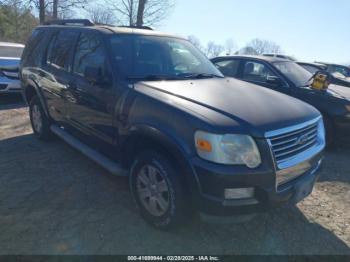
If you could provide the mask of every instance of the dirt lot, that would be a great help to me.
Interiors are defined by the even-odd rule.
[[[321,177],[312,195],[293,209],[279,209],[267,214],[257,215],[252,221],[241,224],[225,225],[207,224],[197,220],[176,232],[160,232],[147,225],[139,216],[129,193],[126,179],[114,177],[61,141],[46,143],[38,141],[33,135],[29,123],[27,108],[20,101],[20,97],[8,96],[0,96],[0,254],[231,254],[350,254],[350,143],[346,143],[327,153]]]

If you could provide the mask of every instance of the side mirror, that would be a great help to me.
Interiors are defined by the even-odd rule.
[[[88,67],[85,68],[84,76],[86,79],[88,81],[93,84],[98,85],[108,85],[110,81],[105,78],[107,77],[104,76],[102,68],[88,66]]]
[[[283,83],[282,79],[276,76],[267,76],[267,83],[270,84],[275,85],[275,86],[283,84]]]

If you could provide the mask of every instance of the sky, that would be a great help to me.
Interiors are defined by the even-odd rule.
[[[303,61],[319,61],[339,63],[350,63],[350,0],[345,0],[175,0],[176,4],[169,17],[156,29],[184,36],[195,35],[204,45],[210,40],[224,45],[227,39],[232,38],[238,47],[242,47],[252,39],[259,38],[273,41],[280,45],[285,54],[292,55]]]

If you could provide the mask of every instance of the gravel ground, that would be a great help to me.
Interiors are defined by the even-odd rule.
[[[350,143],[345,143],[332,151],[327,152],[321,176],[312,195],[302,202],[295,208],[281,208],[267,214],[259,214],[251,221],[239,224],[223,225],[206,224],[198,219],[175,232],[164,232],[158,231],[147,225],[139,216],[129,193],[126,179],[114,177],[61,141],[46,143],[39,141],[33,136],[28,119],[28,110],[20,101],[20,97],[2,95],[0,102],[0,254],[119,254],[276,254],[350,254]]]

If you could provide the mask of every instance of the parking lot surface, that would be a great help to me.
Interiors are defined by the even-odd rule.
[[[115,177],[61,141],[43,142],[35,138],[30,127],[27,109],[18,96],[7,96],[1,95],[0,103],[0,254],[164,254],[350,254],[350,143],[344,142],[336,148],[327,152],[320,178],[312,195],[303,201],[295,208],[281,208],[267,214],[259,214],[250,221],[238,224],[220,225],[203,223],[198,218],[177,231],[165,232],[156,230],[144,222],[139,215],[128,189],[127,179]]]

